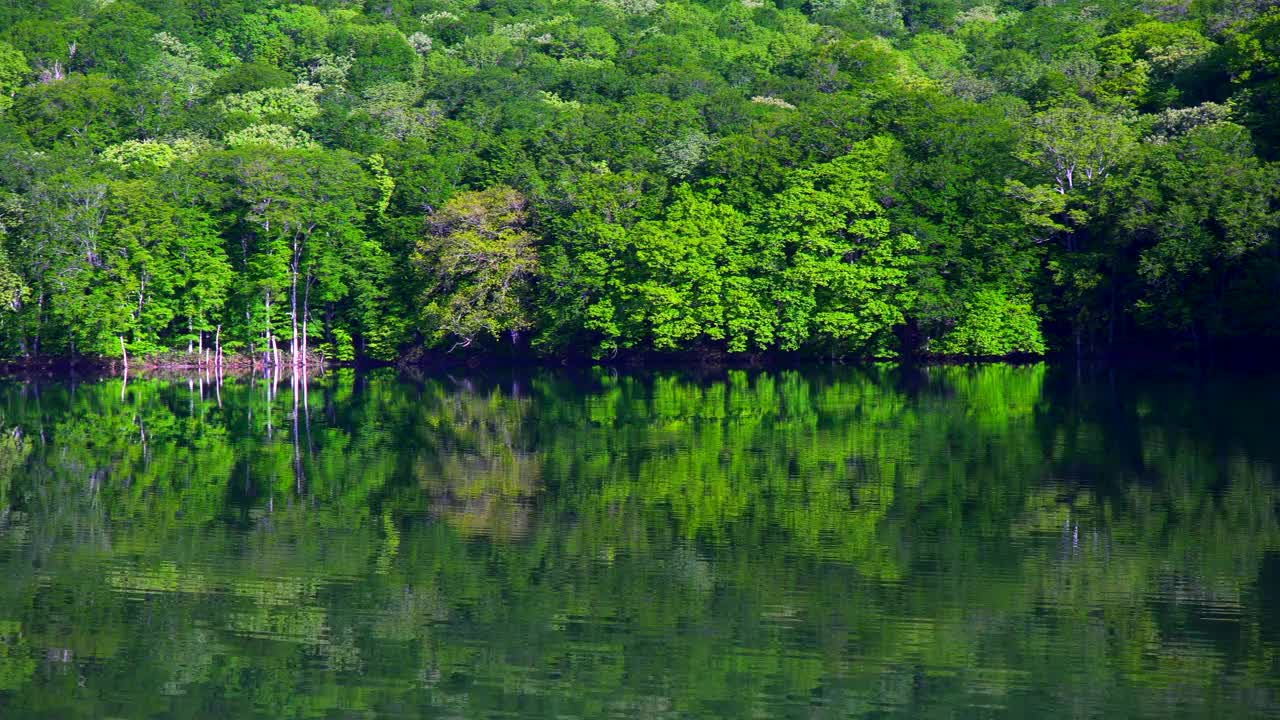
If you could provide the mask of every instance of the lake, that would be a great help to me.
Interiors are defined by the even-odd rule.
[[[420,377],[335,370],[306,384],[259,378],[0,381],[0,714],[4,718],[493,718],[1255,718],[1280,716],[1280,378],[1268,375],[1077,373],[1074,368],[992,365],[917,369],[887,367],[709,373],[485,372]]]

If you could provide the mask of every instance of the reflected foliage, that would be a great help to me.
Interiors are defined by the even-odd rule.
[[[1199,384],[1119,377],[1083,380],[1043,365],[621,375],[605,371],[407,378],[334,371],[303,385],[286,378],[108,380],[58,383],[7,381],[0,389],[0,674],[0,714],[17,717],[373,717],[408,714],[431,717],[884,717],[1268,716],[1278,708],[1280,556],[1276,449],[1265,414],[1277,404],[1277,384],[1257,378],[1211,378]]]

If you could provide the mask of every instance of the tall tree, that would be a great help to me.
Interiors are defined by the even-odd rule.
[[[530,286],[538,272],[538,258],[534,236],[528,228],[529,222],[527,202],[520,193],[508,187],[499,186],[482,191],[460,193],[427,218],[427,232],[419,242],[413,258],[426,279],[423,297],[422,326],[424,333],[436,343],[449,338],[465,348],[484,335],[496,340],[506,333],[514,345],[532,326],[532,316],[527,304]]]
[[[794,350],[811,344],[835,354],[858,352],[881,354],[891,351],[892,330],[901,323],[915,295],[906,282],[918,244],[912,236],[892,232],[879,199],[887,194],[888,180],[886,170],[894,144],[889,138],[879,137],[856,144],[850,153],[832,161],[796,172],[786,188],[761,210],[764,266],[776,274],[778,286],[774,298],[780,309],[778,338],[781,349]]]
[[[260,319],[254,325],[268,347],[277,342],[283,315],[291,363],[305,363],[311,335],[317,331],[313,321],[313,309],[323,309],[319,333],[332,343],[339,329],[347,337],[345,351],[386,353],[388,349],[374,330],[380,308],[379,281],[388,271],[384,249],[364,232],[370,206],[376,203],[376,183],[353,154],[323,150],[285,150],[263,145],[212,155],[205,166],[213,172],[223,174],[238,214],[240,262],[251,281],[262,311],[259,316],[241,291],[246,314]],[[353,332],[361,338],[361,348],[349,347]]]

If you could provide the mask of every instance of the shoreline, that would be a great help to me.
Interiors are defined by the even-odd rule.
[[[778,370],[825,367],[862,367],[886,364],[909,367],[1004,364],[1017,366],[1045,362],[1094,368],[1157,369],[1173,366],[1188,368],[1274,369],[1280,366],[1280,356],[1265,350],[1208,354],[1187,351],[1142,349],[1080,355],[1063,352],[993,356],[921,355],[906,357],[855,357],[835,358],[795,353],[752,354],[704,353],[638,353],[599,360],[584,356],[543,356],[496,354],[450,355],[446,353],[417,353],[392,361],[377,360],[335,361],[317,357],[298,367],[289,362],[268,364],[243,356],[227,356],[218,364],[195,356],[169,355],[132,359],[126,367],[119,358],[47,357],[0,360],[0,377],[118,376],[128,374],[198,374],[238,376],[276,371],[286,375],[305,368],[309,375],[333,369],[352,368],[363,370],[391,367],[403,372],[425,372],[462,369],[485,370],[547,368],[580,369],[596,367],[624,370]]]

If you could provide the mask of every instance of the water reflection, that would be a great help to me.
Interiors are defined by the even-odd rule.
[[[0,714],[16,717],[182,716],[701,717],[1112,717],[1273,716],[1280,708],[1280,529],[1271,410],[1280,398],[1275,379],[1219,378],[1203,382],[1106,377],[1082,382],[1038,366],[725,373],[710,377],[589,373],[416,378],[336,372],[305,382],[276,378],[117,379],[78,383],[7,382],[0,387],[0,684]]]

